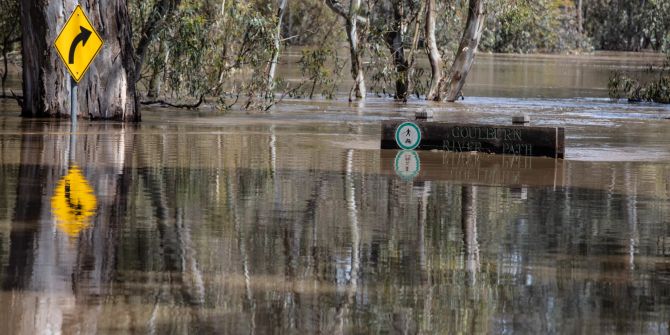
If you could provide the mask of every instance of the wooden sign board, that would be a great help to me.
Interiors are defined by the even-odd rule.
[[[564,159],[565,153],[565,128],[551,127],[511,126],[501,126],[493,125],[411,121],[383,121],[382,126],[382,132],[381,149],[407,149],[406,144],[410,144],[416,150],[440,150],[456,152],[478,152],[522,156],[541,156]]]

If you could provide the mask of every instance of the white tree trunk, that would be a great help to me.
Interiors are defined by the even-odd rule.
[[[351,69],[353,78],[355,82],[353,89],[356,99],[365,99],[366,93],[366,89],[364,72],[361,51],[359,47],[358,26],[358,19],[357,21],[358,12],[360,8],[361,0],[352,0],[350,6],[348,22],[348,37],[350,44],[350,48],[352,67]]]
[[[23,34],[23,82],[24,100],[22,115],[26,117],[69,117],[70,105],[70,77],[65,66],[59,58],[53,44],[58,34],[78,3],[86,10],[91,22],[104,41],[104,45],[97,57],[90,66],[87,73],[79,84],[79,116],[94,119],[111,119],[129,121],[140,121],[140,115],[135,94],[135,71],[130,21],[125,0],[111,0],[102,2],[93,0],[76,1],[72,0],[42,2],[31,0],[21,0],[21,14]]]
[[[470,0],[467,21],[464,33],[460,43],[458,51],[452,67],[446,94],[446,100],[453,103],[461,95],[461,91],[465,83],[469,72],[473,64],[483,29],[485,16],[484,13],[484,0]]]
[[[582,0],[578,0],[577,11],[578,31],[581,33],[583,33],[583,2]]]
[[[441,55],[438,48],[435,33],[436,22],[435,17],[436,7],[435,0],[428,0],[426,11],[425,34],[426,41],[429,61],[431,66],[431,85],[427,96],[427,100],[433,100],[440,101],[440,87],[442,79],[442,62]]]
[[[350,100],[352,100],[352,95],[359,100],[364,100],[367,93],[366,88],[364,71],[362,57],[362,53],[359,46],[358,23],[365,19],[358,14],[362,0],[351,0],[348,14],[344,9],[338,0],[326,0],[326,3],[331,10],[344,19],[346,23],[347,36],[350,48],[351,68],[352,79],[355,81],[351,91]]]
[[[281,34],[283,19],[285,13],[288,0],[279,0],[279,6],[277,14],[277,24],[274,39],[274,50],[272,56],[271,62],[268,70],[267,87],[267,94],[272,94],[275,87],[275,82],[276,70],[280,52],[281,42],[282,35]]]

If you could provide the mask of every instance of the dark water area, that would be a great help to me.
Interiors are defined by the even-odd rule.
[[[68,121],[21,120],[14,105],[0,102],[0,334],[94,333],[163,334],[385,333],[396,334],[469,333],[670,334],[670,123],[668,106],[619,104],[599,97],[488,97],[472,97],[458,104],[399,103],[376,98],[355,107],[344,101],[286,101],[270,113],[231,112],[227,114],[157,109],[145,111],[141,125],[82,121],[72,137]],[[533,124],[567,127],[566,160],[458,153],[421,152],[411,157],[415,174],[398,168],[398,151],[379,150],[380,120],[407,117],[424,107],[434,108],[437,120],[505,124],[519,111],[530,113]]]

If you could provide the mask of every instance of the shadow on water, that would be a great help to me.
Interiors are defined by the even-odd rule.
[[[634,162],[587,162],[466,154],[419,153],[420,173],[400,178],[394,172],[396,153],[344,145],[321,133],[334,133],[352,143],[365,134],[365,127],[349,126],[345,132],[328,126],[235,123],[203,129],[199,124],[148,122],[139,126],[82,122],[77,133],[76,148],[70,148],[68,124],[3,118],[0,130],[0,277],[0,334],[32,334],[36,332],[127,333],[359,333],[507,332],[536,333],[668,333],[670,309],[670,183],[670,170],[665,164]],[[58,228],[51,201],[68,169],[70,150],[76,150],[76,162],[97,198],[90,227],[71,235]]]

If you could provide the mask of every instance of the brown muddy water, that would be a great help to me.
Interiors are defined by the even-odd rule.
[[[583,57],[571,65],[573,57],[485,56],[476,69],[493,67],[496,80],[476,75],[468,99],[456,104],[433,105],[417,101],[402,105],[381,97],[353,107],[344,101],[286,101],[270,113],[225,113],[147,109],[141,125],[83,122],[72,137],[68,121],[21,120],[11,102],[0,103],[0,334],[129,334],[415,333],[565,333],[670,333],[670,119],[669,106],[614,103],[603,97],[605,72],[631,59]],[[409,153],[417,174],[395,170],[396,151],[379,151],[380,120],[407,117],[425,106],[435,109],[437,120],[505,124],[519,111],[530,113],[533,124],[567,127],[566,160],[433,152]],[[555,73],[555,81],[533,74],[549,86],[541,86],[516,71],[527,66],[545,71],[560,65],[567,69]],[[585,73],[581,78],[560,79],[578,71]],[[523,87],[516,97],[510,87]]]

